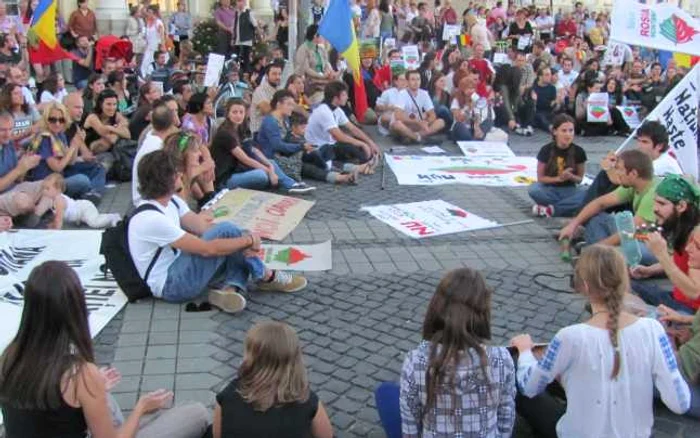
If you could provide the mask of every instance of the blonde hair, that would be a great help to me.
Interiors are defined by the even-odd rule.
[[[306,369],[303,362],[301,349],[297,335],[294,329],[288,325],[280,322],[268,321],[255,324],[247,333],[244,350],[244,358],[238,372],[239,384],[239,392],[245,401],[251,404],[255,410],[264,412],[272,407],[295,402],[305,402],[309,397],[309,387]]]
[[[42,116],[41,122],[44,129],[48,129],[49,125],[48,120],[52,111],[59,111],[62,113],[62,117],[65,119],[64,128],[67,128],[72,122],[70,115],[66,106],[58,102],[52,101],[46,105],[43,111]]]
[[[59,189],[61,193],[65,193],[66,187],[65,180],[62,174],[54,172],[45,177],[43,181],[44,183],[53,185],[55,188]]]
[[[592,245],[583,251],[575,269],[575,280],[577,289],[581,290],[584,283],[587,289],[586,294],[594,300],[604,303],[608,313],[607,327],[611,343],[614,350],[614,361],[611,379],[616,379],[619,373],[621,358],[619,343],[619,318],[622,310],[625,293],[629,290],[629,282],[626,262],[618,250],[612,247],[603,245]]]

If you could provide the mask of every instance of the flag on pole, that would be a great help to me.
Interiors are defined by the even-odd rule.
[[[33,14],[27,36],[29,57],[31,63],[44,65],[53,63],[60,60],[67,59],[77,60],[76,57],[62,48],[57,38],[56,16],[57,6],[57,0],[40,0]]]
[[[694,68],[677,84],[670,90],[666,96],[643,121],[651,120],[658,121],[667,129],[669,138],[669,153],[676,158],[684,173],[690,174],[698,179],[698,109],[700,98],[700,64],[696,64]],[[627,147],[636,136],[637,130],[636,128],[628,139],[619,147],[618,152]]]
[[[319,28],[319,34],[325,38],[345,59],[353,75],[355,115],[359,121],[362,121],[368,108],[367,98],[361,71],[358,40],[357,40],[353,24],[353,15],[350,8],[350,2],[347,0],[331,0],[327,10],[320,23]]]

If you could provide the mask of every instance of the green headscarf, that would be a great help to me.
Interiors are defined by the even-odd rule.
[[[657,195],[666,199],[675,204],[682,200],[700,207],[700,188],[692,181],[682,176],[673,174],[665,177],[658,185],[656,189],[656,193]]]

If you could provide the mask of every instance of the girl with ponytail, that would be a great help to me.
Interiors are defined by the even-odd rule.
[[[690,391],[679,371],[671,345],[661,324],[654,319],[637,317],[624,310],[623,302],[629,286],[626,264],[622,255],[613,246],[593,245],[584,250],[576,266],[574,277],[575,288],[591,303],[592,315],[588,321],[564,328],[558,332],[539,361],[532,354],[533,343],[529,335],[517,335],[510,343],[518,349],[517,378],[519,394],[516,400],[518,412],[529,422],[538,437],[583,438],[603,437],[618,438],[651,436],[654,417],[652,405],[655,385],[667,407],[675,413],[682,414],[690,408]],[[556,378],[566,394],[566,405],[545,391]]]

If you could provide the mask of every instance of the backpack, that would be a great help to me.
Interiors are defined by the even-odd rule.
[[[128,182],[132,180],[133,165],[138,148],[138,144],[135,140],[121,139],[113,146],[112,153],[114,158],[114,162],[110,171],[110,176],[111,178],[121,182]]]
[[[111,272],[121,289],[127,297],[129,302],[134,302],[140,299],[152,297],[152,292],[147,282],[149,276],[164,247],[159,247],[149,264],[144,277],[141,278],[129,251],[128,240],[128,226],[131,219],[141,212],[151,210],[161,212],[156,206],[145,202],[137,208],[132,214],[119,222],[116,226],[106,229],[103,233],[99,252],[105,257],[105,265]],[[176,201],[171,200],[175,205],[179,207]]]

